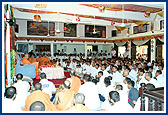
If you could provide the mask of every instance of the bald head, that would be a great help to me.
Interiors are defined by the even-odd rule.
[[[16,93],[16,88],[12,86],[9,87],[5,89],[5,93],[4,96],[9,99],[12,99]]]
[[[71,85],[70,81],[66,80],[63,82],[63,84],[64,88],[69,89]]]
[[[37,101],[33,103],[32,103],[30,107],[30,111],[45,111],[45,106],[42,102],[38,101]]]
[[[84,94],[80,93],[77,93],[75,96],[75,100],[76,104],[84,104],[85,97]]]
[[[19,74],[16,75],[16,79],[18,80],[22,80],[23,79],[23,75],[19,73]]]
[[[42,84],[40,83],[36,83],[34,87],[36,91],[37,90],[42,90]]]

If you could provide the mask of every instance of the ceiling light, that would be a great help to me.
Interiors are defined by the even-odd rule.
[[[119,26],[121,27],[125,27],[127,26],[123,23]]]

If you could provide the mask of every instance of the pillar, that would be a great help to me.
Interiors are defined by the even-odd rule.
[[[51,57],[55,56],[54,55],[53,48],[54,46],[52,42],[50,45],[50,47]]]
[[[131,39],[129,42],[128,40],[128,44],[127,48],[128,46],[128,50],[129,54],[128,52],[128,58],[131,58],[131,46],[132,48],[131,43]]]
[[[9,87],[12,82],[11,75],[11,70],[10,63],[11,65],[10,51],[10,41],[11,43],[10,38],[10,30],[11,32],[9,23],[7,23],[6,37],[6,52],[5,52],[7,56],[7,60],[4,60],[7,62],[3,62],[7,64],[7,77],[8,85]],[[9,13],[10,13],[8,9],[7,14],[7,19],[10,19]],[[5,80],[5,75],[4,78]]]
[[[156,39],[154,38],[155,39],[151,39],[151,63],[152,61],[153,59],[155,62],[156,58]]]
[[[87,58],[87,43],[85,43],[85,58]]]
[[[28,46],[28,51],[29,53],[32,49],[33,51],[33,43],[29,43]]]

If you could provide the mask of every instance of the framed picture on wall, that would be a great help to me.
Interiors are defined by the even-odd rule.
[[[134,34],[143,33],[148,31],[148,28],[149,24],[143,24],[145,25],[135,26],[133,28]]]
[[[96,33],[97,34],[93,34],[94,29],[94,25],[85,25],[85,37],[89,37],[98,38],[106,38],[106,27],[104,26],[95,26],[95,27],[96,31],[95,29]]]
[[[64,23],[64,29],[65,33],[64,31],[64,37],[76,37],[77,35],[77,29],[76,31],[77,27],[76,28],[77,24],[72,24]]]
[[[39,22],[27,21],[27,35],[34,35],[43,36],[47,36],[48,34],[48,22]],[[54,29],[55,31],[55,23],[53,22],[49,22],[49,32],[50,36],[54,36],[55,34]]]

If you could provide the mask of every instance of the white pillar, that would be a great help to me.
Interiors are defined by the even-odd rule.
[[[154,38],[155,39],[151,39],[151,63],[152,61],[153,59],[155,62],[156,58],[156,39]]]
[[[128,51],[129,53],[128,58],[131,58],[131,48],[132,46],[131,41],[132,40],[128,41]]]
[[[85,58],[87,58],[87,43],[85,43]]]
[[[29,53],[32,49],[33,51],[33,43],[29,43],[28,46],[28,51]]]
[[[54,55],[53,48],[53,43],[51,43],[50,46],[51,57],[55,56]]]
[[[10,65],[11,61],[10,54],[10,27],[9,23],[7,23],[7,27],[6,36],[6,47],[7,61],[6,59],[7,63],[6,61],[7,65],[7,75],[8,85],[9,87],[12,81],[11,76],[11,69]],[[9,9],[7,12],[7,19],[9,19]]]

